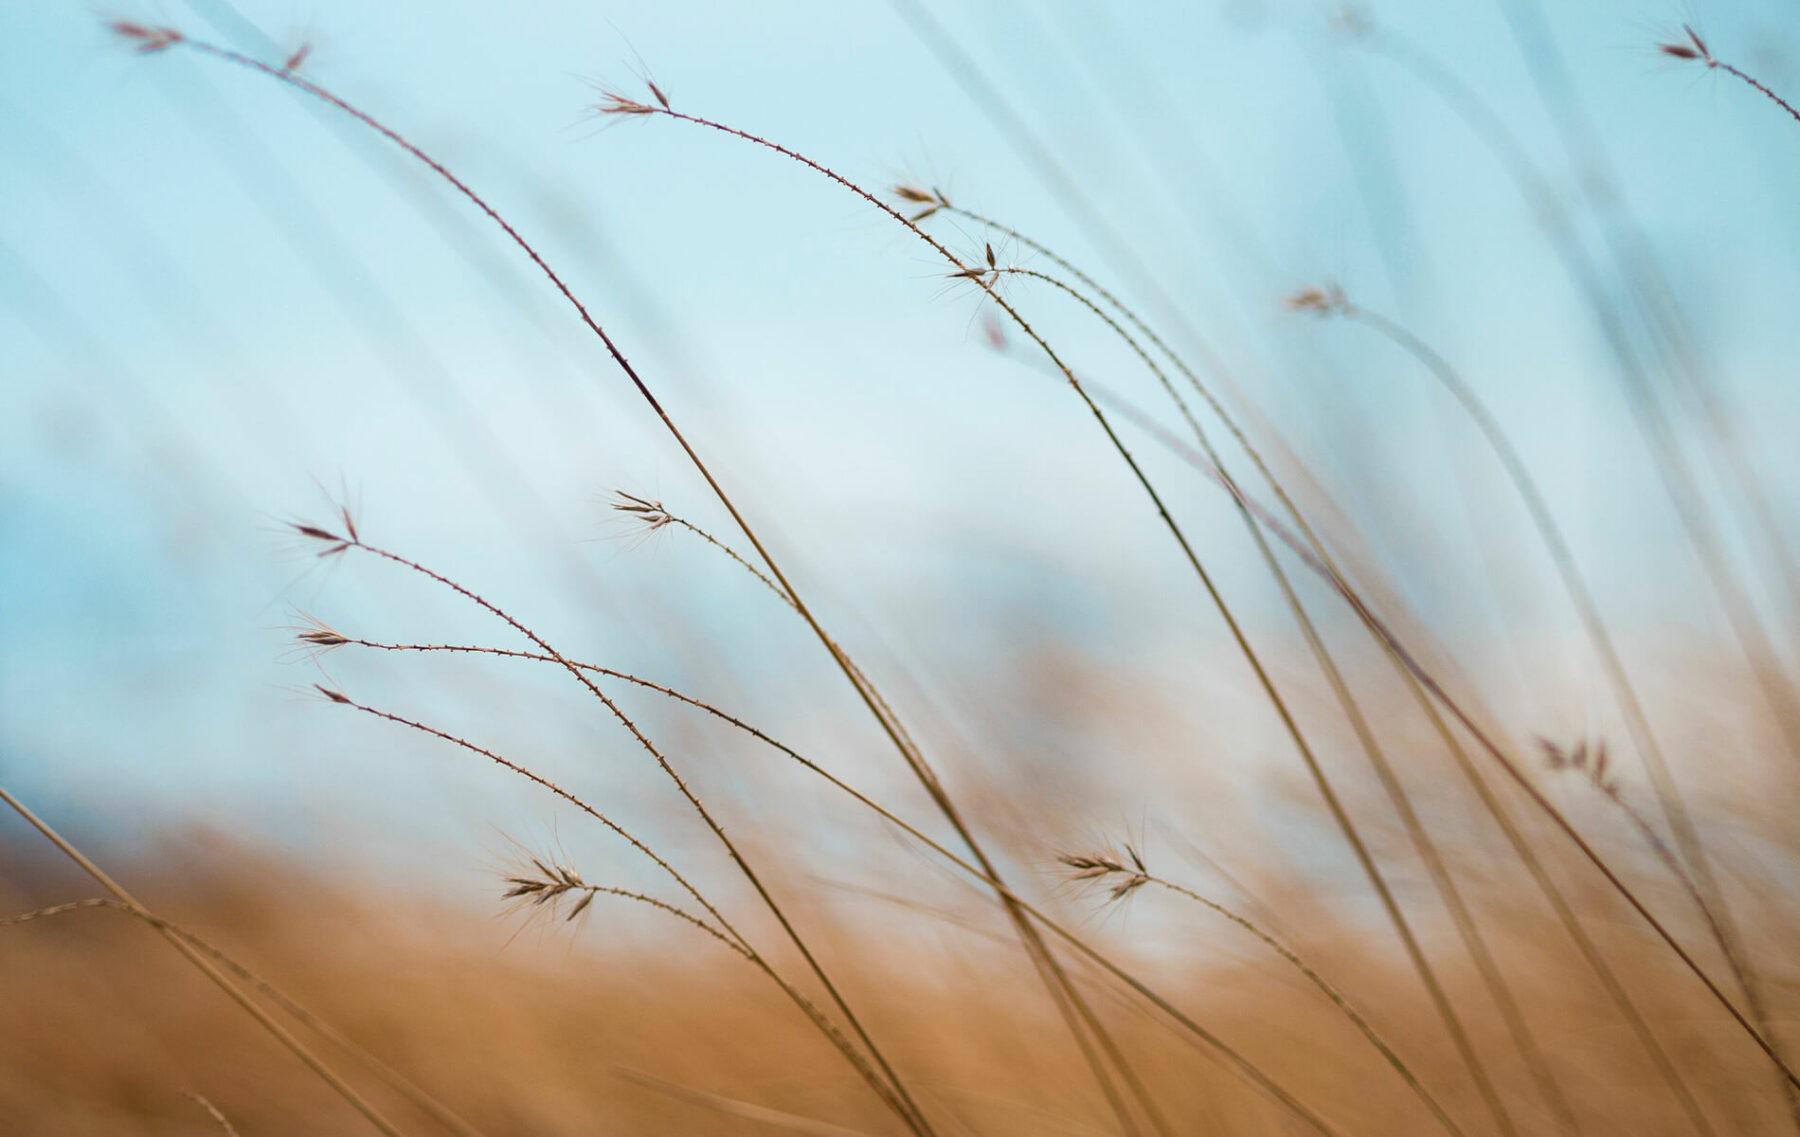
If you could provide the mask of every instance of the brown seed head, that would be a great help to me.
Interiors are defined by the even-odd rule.
[[[348,705],[352,702],[347,696],[340,692],[319,684],[314,684],[315,689],[327,699],[335,703]]]
[[[526,854],[517,864],[516,869],[502,876],[503,899],[524,901],[527,906],[553,912],[564,898],[574,894],[579,894],[564,919],[573,920],[590,904],[599,890],[587,884],[580,874],[570,866]]]
[[[138,52],[147,53],[163,50],[183,41],[185,37],[179,30],[164,26],[152,26],[129,20],[119,19],[109,22],[108,28],[111,32],[134,46]]]
[[[640,102],[617,92],[603,91],[601,101],[590,108],[596,114],[614,116],[651,115],[659,112],[656,108]]]
[[[616,499],[611,507],[615,510],[631,515],[645,525],[645,532],[653,532],[673,522],[674,518],[661,503],[641,498],[623,491],[615,491]]]
[[[1288,296],[1284,302],[1287,310],[1297,312],[1309,312],[1319,315],[1327,315],[1342,309],[1346,302],[1345,294],[1336,284],[1321,286],[1308,286]]]
[[[1122,901],[1133,892],[1148,883],[1147,875],[1140,873],[1131,873],[1110,888],[1109,900],[1113,902]]]
[[[1112,858],[1102,855],[1085,855],[1063,854],[1056,859],[1070,870],[1070,880],[1085,880],[1101,878],[1116,872],[1125,871],[1122,865]]]
[[[317,540],[336,543],[343,541],[340,537],[326,530],[309,524],[295,522],[290,524],[292,528],[303,536]]]
[[[320,558],[342,553],[356,543],[353,526],[351,526],[352,536],[348,540],[336,534],[315,525],[295,522],[290,522],[290,527],[302,536],[327,544],[317,553]],[[347,524],[351,520],[347,510],[343,515]]]
[[[1539,742],[1551,769],[1559,771],[1574,771],[1580,773],[1605,795],[1617,799],[1621,792],[1618,782],[1608,778],[1609,762],[1607,744],[1603,739],[1591,748],[1585,740],[1566,749],[1546,739],[1539,738]]]
[[[1151,881],[1141,857],[1128,844],[1125,849],[1129,865],[1112,853],[1058,856],[1058,861],[1071,870],[1069,880],[1074,881],[1106,880],[1110,882],[1108,889],[1108,902],[1119,902]]]
[[[1690,25],[1684,25],[1682,29],[1687,38],[1688,43],[1672,42],[1659,44],[1658,49],[1662,54],[1685,61],[1703,61],[1709,67],[1717,66],[1716,62],[1705,42]]]

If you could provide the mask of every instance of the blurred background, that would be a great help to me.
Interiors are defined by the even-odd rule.
[[[1365,329],[1292,316],[1280,301],[1301,286],[1331,282],[1428,339],[1488,401],[1545,487],[1621,634],[1650,671],[1723,635],[1720,611],[1681,536],[1590,310],[1505,166],[1438,92],[1328,5],[1022,3],[917,11],[902,4],[540,6],[501,18],[483,7],[195,3],[117,12],[278,60],[309,46],[302,72],[394,125],[487,194],[570,280],[830,613],[983,752],[1068,771],[1132,739],[1076,738],[1082,700],[1028,699],[1033,672],[1058,648],[1111,674],[1185,745],[1267,722],[1219,723],[1208,692],[1249,679],[1156,519],[1077,402],[1028,359],[989,349],[977,292],[949,282],[928,248],[838,189],[773,156],[678,122],[594,120],[598,84],[643,96],[649,77],[679,106],[784,141],[871,188],[917,181],[1035,236],[1127,294],[1177,342],[1162,296],[1228,365],[1242,392],[1335,495],[1379,568],[1476,679],[1495,713],[1547,734],[1582,730],[1607,711],[1565,601],[1490,452],[1425,370]],[[8,412],[0,429],[0,766],[8,785],[79,823],[134,836],[196,820],[269,842],[375,841],[424,864],[454,863],[468,825],[527,826],[543,812],[535,796],[418,740],[357,723],[307,697],[320,672],[290,647],[295,609],[376,638],[506,639],[452,598],[378,566],[316,562],[283,526],[354,502],[367,533],[481,588],[586,656],[674,681],[696,676],[776,722],[824,728],[850,696],[798,624],[734,568],[674,531],[631,539],[605,498],[625,488],[727,536],[729,524],[623,376],[504,238],[382,139],[267,79],[181,51],[138,58],[82,7],[48,5],[8,12],[0,285]],[[1606,148],[1570,156],[1502,6],[1388,5],[1357,18],[1444,66],[1505,122],[1601,259],[1609,223],[1585,210],[1580,178],[1606,178],[1674,285],[1734,433],[1778,503],[1793,500],[1796,336],[1793,123],[1737,85],[1655,54],[1685,20],[1779,89],[1791,62],[1780,6],[1586,5],[1547,13],[1576,100]],[[1223,494],[1127,425],[1235,604],[1262,615],[1271,650],[1296,639]],[[548,716],[516,716],[498,694],[535,679],[525,668],[475,668],[495,699],[420,681],[413,661],[328,659],[328,673],[424,712],[456,703],[552,749],[573,742]],[[1153,380],[1091,320],[1043,286],[1015,279],[1008,289],[1075,366],[1179,431]],[[981,256],[978,227],[943,217],[932,225],[962,256]],[[1006,130],[960,80],[991,86],[1030,139]],[[1041,740],[980,734],[999,717],[1035,720]],[[1034,145],[1078,188],[1080,206],[1044,175]],[[1000,240],[1004,261],[1050,267]],[[928,26],[968,63],[934,53]]]
[[[139,6],[11,5],[0,23],[0,782],[69,834],[129,867],[231,847],[355,885],[488,914],[512,840],[637,876],[614,845],[532,787],[440,742],[323,701],[314,683],[466,736],[576,786],[723,881],[728,867],[628,737],[563,677],[527,663],[300,650],[306,617],[376,641],[529,645],[443,589],[369,557],[321,557],[287,523],[331,523],[348,503],[364,539],[437,568],[505,607],[571,656],[643,674],[732,708],[916,819],[930,810],[807,629],[743,570],[676,526],[649,533],[611,505],[623,489],[737,543],[729,520],[629,382],[539,274],[467,203],[366,127],[263,76],[180,49],[140,56],[105,30],[108,18],[168,26],[297,71],[401,131],[488,197],[584,299],[991,833],[1031,872],[1065,847],[1119,834],[1238,872],[1281,866],[1322,895],[1361,887],[1219,617],[1086,409],[1013,335],[995,343],[992,306],[918,240],[841,189],[760,148],[673,120],[596,118],[589,108],[612,90],[765,134],[877,192],[914,183],[1038,238],[1126,297],[1182,351],[1217,360],[1220,393],[1318,513],[1333,544],[1510,741],[1616,737],[1618,714],[1539,540],[1481,433],[1420,362],[1365,326],[1288,311],[1286,296],[1327,284],[1418,334],[1480,392],[1545,490],[1666,739],[1671,761],[1732,854],[1785,894],[1791,860],[1724,803],[1786,808],[1789,764],[1635,414],[1628,362],[1638,359],[1779,664],[1792,667],[1796,607],[1774,550],[1795,539],[1800,136],[1793,120],[1729,77],[1657,53],[1687,25],[1779,92],[1800,81],[1783,4],[1141,3],[1065,0],[485,5],[170,1]],[[1031,279],[1004,277],[1003,291],[1119,413],[1120,429],[1344,776],[1363,768],[1228,497],[1165,440],[1183,422],[1130,352],[1078,307]],[[789,765],[643,691],[620,698],[727,816],[829,897],[922,871],[892,834],[841,808]],[[1301,592],[1370,700],[1396,697],[1347,609],[1310,577]],[[924,223],[963,259],[1051,270],[1031,249],[943,212]],[[13,817],[0,818],[13,884],[33,894],[53,871]],[[1144,914],[1139,932],[1172,950],[1183,934]],[[1429,746],[1421,724],[1395,722],[1399,748]]]

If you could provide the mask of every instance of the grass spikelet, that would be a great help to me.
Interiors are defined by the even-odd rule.
[[[1129,867],[1113,854],[1061,854],[1056,859],[1070,871],[1069,880],[1080,882],[1105,880],[1107,887],[1109,901],[1116,903],[1124,900],[1137,890],[1151,881],[1136,853],[1127,848],[1132,863]]]
[[[620,490],[615,492],[616,499],[610,507],[631,517],[641,524],[641,531],[646,534],[653,533],[676,520],[668,513],[660,502],[650,501]]]
[[[302,612],[299,617],[306,622],[300,627],[293,629],[296,640],[305,645],[326,650],[347,644],[351,641],[345,636],[324,623]]]
[[[162,51],[185,41],[185,36],[173,27],[149,25],[126,19],[116,19],[107,24],[108,30],[132,46],[136,51],[146,54]]]
[[[312,54],[313,48],[311,42],[302,42],[285,59],[282,66],[282,70],[289,73],[297,71],[305,64]]]
[[[669,110],[665,101],[660,107],[644,103],[616,91],[602,89],[599,101],[591,106],[592,112],[600,116],[617,117],[646,116]]]
[[[1684,24],[1682,28],[1686,40],[1665,42],[1656,45],[1656,50],[1665,56],[1687,62],[1699,62],[1709,69],[1723,72],[1736,78],[1762,95],[1800,123],[1800,110],[1752,75],[1732,64],[1716,58],[1705,42],[1690,25]]]

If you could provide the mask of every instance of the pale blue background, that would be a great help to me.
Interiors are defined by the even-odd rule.
[[[466,856],[496,830],[538,832],[550,807],[464,756],[303,696],[319,673],[287,649],[291,607],[377,637],[513,642],[443,594],[368,561],[321,566],[281,526],[348,489],[370,538],[431,562],[502,600],[574,653],[680,681],[744,708],[874,785],[903,785],[817,649],[767,595],[678,533],[620,542],[601,496],[617,486],[658,497],[724,534],[722,515],[628,385],[529,266],[473,213],[377,138],[265,79],[179,50],[141,59],[110,39],[84,4],[9,4],[0,24],[0,780],[72,828],[124,841],[194,820],[283,844],[370,843],[415,866]],[[918,244],[835,187],[745,145],[669,121],[590,122],[594,81],[640,94],[644,67],[680,107],[766,133],[871,186],[926,179],[1121,278],[884,3],[241,4],[283,52],[313,42],[305,73],[396,126],[477,185],[561,267],[774,540],[833,624],[900,695],[945,762],[1088,802],[1099,823],[1185,820],[1155,769],[1198,749],[1217,778],[1288,760],[1212,612],[1141,498],[1069,392],[985,348],[975,298]],[[1466,369],[1549,487],[1621,633],[1644,663],[1721,643],[1721,622],[1654,480],[1600,340],[1513,186],[1466,128],[1412,78],[1335,36],[1322,5],[1010,2],[931,6],[1231,360],[1253,397],[1352,509],[1398,582],[1520,735],[1605,729],[1610,711],[1532,536],[1476,436],[1412,363],[1362,329],[1284,314],[1283,294],[1328,278],[1415,328]],[[1652,45],[1697,18],[1718,52],[1793,90],[1791,22],[1782,4],[1552,4],[1584,100],[1780,501],[1796,487],[1800,127],[1735,83],[1657,57]],[[636,809],[658,792],[619,733],[547,675],[338,654],[325,667],[358,696],[508,745]],[[1389,3],[1374,14],[1439,56],[1498,109],[1576,210],[1572,170],[1495,4]],[[1300,669],[1295,637],[1220,493],[1127,431],[1273,657]],[[1073,361],[1176,424],[1130,359],[1064,302],[1015,281],[1010,291]],[[722,763],[774,763],[635,700],[719,795],[753,792]],[[214,3],[108,10],[264,51]],[[1253,263],[1195,188],[1212,177],[1267,256]],[[1496,597],[1473,529],[1505,554]],[[1456,464],[1493,516],[1470,526]],[[981,236],[933,223],[971,257]]]

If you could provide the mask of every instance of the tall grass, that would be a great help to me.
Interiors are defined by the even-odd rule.
[[[1694,808],[1546,492],[1473,383],[1416,334],[1331,287],[1295,292],[1289,306],[1365,325],[1422,365],[1476,424],[1529,517],[1643,761],[1668,834],[1635,806],[1604,746],[1520,745],[1532,728],[1494,721],[1457,659],[1379,575],[1344,554],[1356,542],[1297,446],[1247,403],[1244,385],[1001,92],[923,7],[906,0],[896,8],[1065,199],[1084,232],[1161,311],[1153,319],[1052,243],[913,183],[885,197],[808,154],[728,121],[689,111],[657,85],[602,91],[595,115],[657,129],[694,128],[823,182],[928,250],[950,287],[968,292],[1069,394],[1140,497],[1119,508],[1160,527],[1277,723],[1362,890],[1346,905],[1278,866],[1225,857],[1240,903],[1151,871],[1134,842],[1121,853],[1055,845],[1066,818],[1024,817],[1021,833],[910,727],[909,692],[858,660],[766,537],[765,504],[732,491],[545,245],[525,235],[500,205],[384,119],[306,77],[306,49],[270,61],[154,24],[115,20],[111,30],[143,54],[187,53],[287,87],[395,146],[505,236],[662,426],[734,527],[715,534],[654,497],[620,492],[612,507],[647,534],[667,529],[756,583],[819,647],[843,684],[811,696],[865,713],[933,813],[926,822],[727,701],[579,656],[465,576],[379,543],[348,505],[290,528],[318,556],[352,571],[395,570],[484,618],[505,643],[408,642],[338,619],[303,617],[294,639],[307,654],[362,653],[404,667],[452,657],[563,676],[624,738],[736,876],[719,885],[695,848],[659,848],[626,813],[641,802],[598,802],[548,774],[546,764],[333,680],[315,685],[319,699],[497,767],[611,835],[653,885],[521,846],[500,872],[499,897],[581,945],[594,921],[630,911],[660,922],[655,947],[568,981],[572,997],[529,995],[537,978],[443,937],[420,949],[379,915],[357,914],[377,946],[308,951],[345,969],[336,1014],[319,1014],[199,930],[255,913],[282,937],[346,903],[290,872],[257,874],[229,855],[207,870],[220,879],[282,877],[308,900],[282,909],[266,882],[181,924],[143,904],[10,792],[2,800],[108,894],[44,899],[3,923],[23,965],[6,969],[0,995],[64,943],[76,970],[130,984],[154,966],[113,940],[69,940],[82,913],[119,912],[163,939],[367,1125],[387,1134],[441,1129],[464,1134],[593,1128],[627,1082],[669,1128],[770,1127],[817,1133],[1183,1132],[1718,1133],[1800,1125],[1800,1097],[1784,1023],[1793,999],[1791,841],[1759,819],[1784,859],[1776,869],[1738,864]],[[821,785],[860,838],[885,833],[963,893],[952,908],[901,899],[907,926],[957,938],[955,952],[895,949],[822,903],[819,868],[768,843],[774,817],[703,799],[693,761],[620,695],[647,690],[772,752]],[[1361,25],[1360,39],[1419,75],[1489,141],[1525,191],[1604,333],[1666,488],[1721,600],[1762,702],[1741,711],[1800,746],[1800,698],[1729,552],[1728,519],[1710,511],[1638,344],[1555,195],[1499,119],[1424,51]],[[1057,345],[1096,323],[1151,374],[1192,437],[1151,434],[1222,488],[1307,650],[1296,664],[1221,583],[1208,535],[1182,519],[1168,468],[1128,440],[1120,402]],[[1148,907],[1158,893],[1223,918],[1257,943],[1247,964],[1197,940],[1170,957],[1082,926],[1084,908]],[[305,1129],[294,1070],[272,1068],[237,1101],[195,1096],[207,1123],[242,1133]],[[1629,237],[1616,246],[1664,334],[1662,362],[1704,386],[1707,369],[1684,354],[1680,317]],[[1709,453],[1731,476],[1777,576],[1791,573],[1756,464]],[[447,1017],[387,988],[414,967],[493,996]],[[780,1093],[734,1069],[807,1071],[835,1054],[832,1092]],[[1793,114],[1789,104],[1689,32],[1661,53],[1736,77]],[[32,1031],[51,1013],[101,1014],[81,991],[49,1002],[11,991]],[[1008,263],[987,240],[964,252],[933,221],[969,223],[1047,267]],[[1608,808],[1559,803],[1547,773],[1579,771]],[[237,1027],[196,1010],[196,1052],[216,1061]],[[8,1044],[23,1067],[81,1069],[78,1058],[33,1057],[22,1032]],[[66,1114],[0,1082],[37,1124]],[[1063,876],[1107,889],[1098,904],[1055,891]],[[1348,751],[1362,755],[1378,796],[1339,767]],[[1508,7],[1525,39],[1538,33],[1528,4]],[[1174,905],[1158,914],[1184,929],[1193,912]],[[341,1072],[296,1027],[349,1061]],[[149,987],[132,997],[150,1008],[168,995]],[[565,1086],[573,1070],[608,1086]]]

